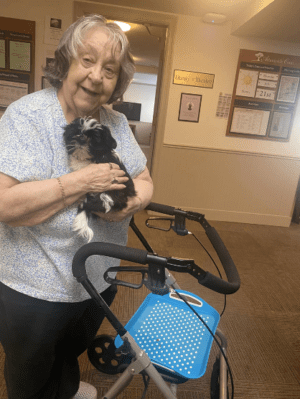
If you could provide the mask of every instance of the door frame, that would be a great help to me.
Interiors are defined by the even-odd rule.
[[[160,63],[158,73],[154,111],[150,146],[150,150],[152,154],[150,165],[150,172],[154,181],[155,171],[159,169],[159,164],[160,154],[164,140],[164,133],[166,120],[167,108],[172,70],[173,58],[172,53],[175,34],[178,19],[176,15],[120,6],[98,3],[87,3],[79,1],[74,1],[73,14],[73,21],[76,21],[80,16],[97,13],[104,16],[108,19],[114,19],[126,21],[139,24],[152,24],[162,26],[166,28],[166,39],[163,53],[160,57]]]

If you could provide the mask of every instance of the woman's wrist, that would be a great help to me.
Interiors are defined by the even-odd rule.
[[[138,199],[139,205],[138,212],[142,210],[143,208],[143,202],[141,198],[139,197],[141,196],[136,196],[137,201]]]

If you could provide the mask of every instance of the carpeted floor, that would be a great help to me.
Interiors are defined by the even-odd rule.
[[[227,308],[221,319],[219,326],[228,339],[228,356],[234,379],[235,391],[235,399],[300,399],[300,393],[300,262],[300,225],[294,224],[287,228],[220,222],[212,222],[226,245],[239,270],[242,284],[240,290],[235,294],[227,297]],[[193,236],[179,237],[173,232],[166,233],[146,228],[144,222],[147,217],[146,212],[142,212],[135,217],[138,226],[157,253],[161,255],[195,259],[196,264],[216,275],[215,268],[208,257]],[[148,292],[145,288],[138,290],[120,287],[112,309],[122,323],[127,323]],[[200,380],[190,381],[178,387],[178,399],[210,399],[210,378],[217,351],[214,344],[211,354],[206,373]],[[118,377],[104,374],[93,368],[85,353],[80,358],[82,379],[95,385],[98,390],[98,396],[100,399]],[[195,293],[221,312],[224,304],[224,297],[198,285],[196,281],[189,275],[174,273],[181,288]],[[141,376],[137,376],[119,398],[141,399],[144,387]],[[194,223],[188,223],[187,228],[194,233],[216,259],[209,243],[201,226]],[[7,399],[3,373],[4,354],[0,349],[0,399]],[[163,397],[151,381],[145,399],[158,399]],[[144,248],[135,235],[130,231],[128,247]],[[116,335],[110,325],[105,321],[98,334]],[[137,277],[132,276],[132,281]]]

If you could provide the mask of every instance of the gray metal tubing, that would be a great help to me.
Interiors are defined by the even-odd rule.
[[[227,399],[227,383],[228,385],[227,376],[227,372],[228,372],[227,368],[227,364],[221,352],[220,357],[220,393],[219,398],[222,399]],[[221,346],[225,355],[226,355],[227,351],[227,340],[223,333],[222,334],[221,330],[217,329],[216,334],[220,339],[221,341]]]
[[[144,370],[153,381],[156,385],[163,395],[165,399],[174,399],[178,398],[175,396],[170,388],[153,365],[152,363]]]
[[[103,399],[114,399],[129,385],[132,380],[134,375],[130,372],[130,364],[127,368],[113,385],[109,390],[102,398]]]
[[[180,288],[176,280],[172,274],[166,269],[165,270],[166,280],[166,284],[169,288],[171,287],[175,289],[180,289]]]
[[[163,395],[165,399],[176,399],[176,395],[174,395],[172,391],[156,369],[151,362],[151,361],[146,352],[141,349],[131,335],[127,332],[122,338],[127,338],[130,344],[132,349],[136,355],[135,360],[130,364],[119,378],[115,383],[104,396],[103,399],[115,399],[130,383],[134,375],[136,375],[143,371],[151,378]]]

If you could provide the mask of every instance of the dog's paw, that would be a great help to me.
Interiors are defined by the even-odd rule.
[[[103,203],[103,205],[105,209],[105,213],[108,213],[111,209],[113,207],[114,203],[113,199],[107,194],[106,193],[102,193],[101,195],[100,193],[100,198]]]

